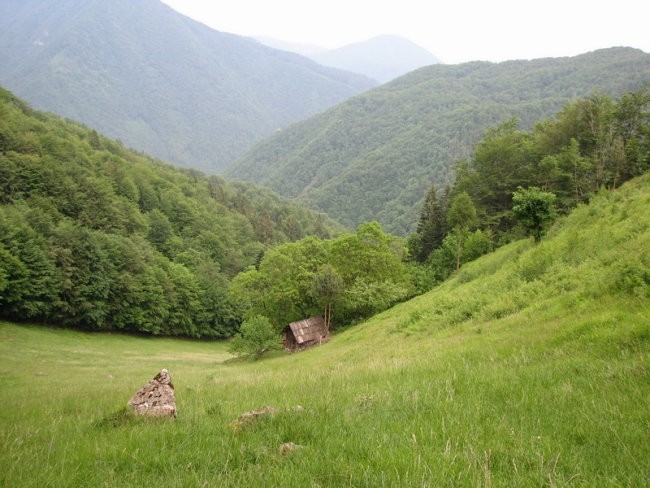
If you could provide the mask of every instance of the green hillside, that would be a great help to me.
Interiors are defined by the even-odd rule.
[[[183,171],[126,149],[123,145],[81,125],[33,109],[7,91],[0,89],[0,316],[17,320],[35,320],[95,330],[119,330],[164,335],[229,336],[239,324],[225,295],[232,276],[258,261],[266,249],[310,235],[328,238],[339,229],[328,217],[295,206],[268,190],[248,184],[232,184],[216,176],[208,177],[195,170]]]
[[[455,162],[468,156],[486,128],[514,117],[521,119],[523,128],[531,128],[536,121],[554,115],[568,101],[598,92],[614,95],[636,88],[650,77],[650,55],[630,48],[612,48],[570,58],[556,58],[498,63],[476,62],[457,65],[437,65],[423,68],[351,99],[317,116],[288,128],[257,145],[228,169],[227,175],[259,183],[325,212],[351,228],[364,221],[377,219],[387,231],[402,234],[412,231],[427,191],[432,183],[441,188],[454,179],[450,168]]]
[[[304,57],[266,47],[251,39],[215,31],[174,11],[158,0],[3,0],[0,4],[0,83],[37,107],[78,120],[101,132],[166,161],[215,173],[258,141],[290,123],[306,118],[374,85],[372,81],[362,76],[320,66]]]
[[[0,323],[0,483],[4,486],[193,486],[328,487],[351,486],[522,487],[632,487],[647,485],[650,468],[650,196],[650,175],[645,175],[610,193],[602,193],[554,226],[541,244],[522,239],[467,265],[441,286],[334,337],[328,344],[299,354],[277,356],[258,362],[232,362],[221,344],[81,333]],[[125,415],[124,406],[130,396],[164,366],[174,378],[179,415],[176,420],[146,421]],[[266,405],[276,407],[277,413],[239,428],[233,422],[239,414]],[[279,449],[284,443],[294,443],[294,450]]]

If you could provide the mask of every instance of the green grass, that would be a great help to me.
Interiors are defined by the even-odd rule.
[[[420,487],[632,487],[650,484],[650,180],[647,176],[572,213],[537,247],[528,241],[516,242],[467,266],[442,286],[340,334],[324,346],[292,355],[277,355],[259,362],[233,361],[224,344],[85,333],[0,322],[0,486],[159,486]],[[163,367],[169,368],[175,384],[179,417],[173,420],[131,418],[123,409],[131,395]],[[279,412],[235,430],[230,426],[240,413],[266,405],[274,406]],[[284,454],[278,448],[288,441],[303,447]]]

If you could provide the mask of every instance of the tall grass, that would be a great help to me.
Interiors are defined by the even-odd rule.
[[[79,486],[286,486],[290,487],[389,486],[473,487],[524,486],[544,487],[647,486],[650,480],[650,181],[646,176],[613,194],[602,195],[561,222],[540,245],[521,240],[469,265],[442,286],[339,335],[325,346],[287,356],[277,355],[259,362],[234,361],[223,344],[84,333],[0,322],[0,485],[8,487]],[[132,394],[163,367],[169,368],[175,384],[179,417],[174,420],[150,420],[128,416],[123,408]],[[277,412],[234,429],[233,422],[240,413],[266,405],[275,407]],[[280,449],[286,442],[297,446],[292,450]]]

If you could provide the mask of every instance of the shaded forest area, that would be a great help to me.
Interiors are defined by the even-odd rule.
[[[271,192],[245,184],[228,183],[216,176],[208,177],[197,171],[176,169],[139,154],[80,125],[54,116],[36,111],[4,89],[0,95],[0,314],[12,320],[32,320],[93,330],[119,330],[157,334],[208,337],[228,337],[238,328],[239,320],[228,303],[227,292],[231,278],[258,259],[270,247],[310,235],[329,238],[340,229],[326,217],[290,204]]]

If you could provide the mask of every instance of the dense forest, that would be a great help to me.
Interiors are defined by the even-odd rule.
[[[291,321],[322,313],[333,328],[349,325],[431,288],[466,263],[508,241],[528,235],[539,241],[557,215],[564,215],[599,191],[615,190],[623,182],[650,170],[650,90],[645,87],[614,99],[598,93],[570,103],[552,119],[541,121],[527,132],[514,119],[487,130],[470,157],[456,163],[457,180],[444,188],[431,185],[414,232],[408,240],[385,233],[378,222],[365,222],[352,233],[345,233],[326,217],[287,203],[267,190],[204,175],[194,170],[179,170],[136,153],[76,123],[36,111],[5,90],[0,93],[0,308],[5,318],[51,323],[93,330],[109,330],[201,337],[228,337],[236,333],[244,320],[263,316],[277,331]]]
[[[319,313],[331,313],[334,326],[346,325],[370,316],[416,294],[425,292],[448,277],[466,263],[514,239],[531,236],[538,242],[557,216],[565,215],[599,191],[614,190],[624,182],[650,170],[650,91],[645,87],[614,100],[605,95],[595,94],[568,104],[554,118],[538,122],[530,132],[519,129],[516,119],[488,129],[469,159],[457,162],[458,177],[453,185],[438,190],[434,182],[427,195],[416,228],[405,246],[403,239],[383,233],[377,222],[361,224],[355,234],[324,241],[312,237],[280,246],[266,254],[259,267],[249,269],[234,278],[231,294],[244,316],[266,316],[277,328],[286,320],[295,320]]]
[[[570,103],[554,118],[539,122],[529,131],[522,130],[514,119],[487,130],[483,138],[476,146],[470,158],[456,164],[457,177],[453,185],[441,189],[434,183],[427,194],[415,232],[409,239],[410,256],[416,261],[424,263],[432,282],[443,279],[465,262],[473,259],[495,246],[527,234],[539,240],[557,215],[566,214],[599,191],[615,190],[624,182],[650,170],[650,89],[645,86],[636,91],[626,93],[616,100],[598,93]]]
[[[373,81],[361,75],[325,67],[299,55],[269,48],[251,39],[214,30],[180,14],[158,0],[79,1],[75,0],[3,0],[0,4],[0,83],[37,108],[72,118],[146,153],[178,165],[218,173],[234,158],[241,155],[256,142],[293,122],[304,119],[375,85]]]
[[[7,91],[0,90],[0,307],[2,316],[16,320],[32,320],[96,330],[120,330],[136,332],[211,337],[230,336],[240,322],[227,300],[228,283],[238,272],[257,262],[266,249],[310,235],[328,239],[340,230],[329,218],[292,205],[269,191],[246,184],[231,184],[216,176],[207,177],[195,170],[179,170],[124,148],[120,143],[110,140],[81,125],[34,110]]]
[[[456,65],[436,65],[417,70],[389,83],[359,95],[321,114],[285,129],[259,144],[231,166],[226,174],[268,186],[311,207],[325,212],[341,223],[352,228],[367,220],[378,220],[386,231],[403,235],[413,231],[430,182],[441,188],[454,181],[453,164],[459,159],[469,157],[474,144],[480,140],[486,128],[517,117],[524,129],[531,129],[537,120],[554,116],[568,101],[589,95],[595,91],[612,96],[635,89],[650,78],[650,55],[631,48],[613,48],[568,58],[555,58],[497,63],[475,62]]]

